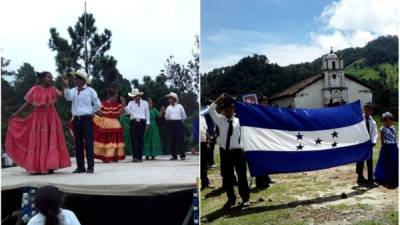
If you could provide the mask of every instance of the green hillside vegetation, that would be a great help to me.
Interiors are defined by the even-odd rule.
[[[392,89],[397,89],[398,85],[398,64],[384,63],[371,67],[366,64],[366,58],[361,59],[357,60],[345,68],[345,73],[355,76],[368,81],[381,79],[380,75],[384,75],[386,86]]]
[[[357,76],[363,79],[368,80],[375,80],[379,79],[379,71],[376,70],[365,65],[365,58],[357,60],[345,68],[345,73],[355,76]]]

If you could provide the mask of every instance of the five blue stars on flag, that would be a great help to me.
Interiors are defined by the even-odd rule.
[[[332,138],[335,139],[337,139],[339,134],[340,133],[335,130],[331,133]],[[303,140],[303,136],[305,136],[299,132],[297,133],[299,134],[295,135],[298,141],[301,140]],[[323,140],[319,137],[315,140],[315,145],[321,144]],[[332,148],[336,148],[339,143],[335,140],[333,140],[335,141],[331,144]],[[297,150],[304,150],[302,149],[306,146],[303,146],[300,142],[299,145],[296,146]]]

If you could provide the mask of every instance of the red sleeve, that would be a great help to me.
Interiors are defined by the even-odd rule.
[[[34,95],[36,94],[37,86],[33,86],[27,93],[24,98],[24,99],[27,103],[34,104]]]

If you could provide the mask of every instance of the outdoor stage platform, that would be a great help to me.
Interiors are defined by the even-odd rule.
[[[168,194],[180,191],[192,189],[196,188],[196,179],[199,175],[199,155],[188,154],[187,159],[183,161],[179,160],[175,161],[169,161],[170,155],[159,156],[156,160],[145,160],[141,163],[133,163],[130,155],[126,160],[115,163],[104,163],[96,161],[94,174],[73,174],[72,171],[76,168],[75,161],[75,157],[71,159],[73,164],[72,167],[55,171],[55,174],[43,175],[29,175],[20,167],[2,168],[2,191],[4,191],[26,187],[39,187],[45,185],[52,185],[56,186],[62,191],[66,193],[89,195],[132,196],[147,196]]]

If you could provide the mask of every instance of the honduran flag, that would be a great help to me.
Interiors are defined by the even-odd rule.
[[[331,108],[313,109],[298,109],[267,107],[259,105],[236,102],[235,105],[240,122],[241,128],[241,139],[250,170],[251,176],[261,176],[267,174],[296,172],[318,170],[361,161],[368,159],[371,155],[372,147],[372,143],[365,124],[359,101],[345,105]]]

